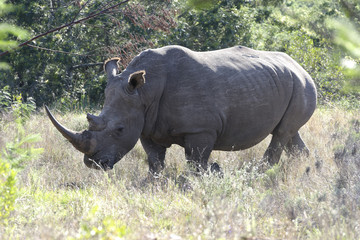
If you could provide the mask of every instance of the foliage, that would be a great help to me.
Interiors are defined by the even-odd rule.
[[[10,215],[14,208],[17,191],[16,182],[16,173],[15,169],[21,161],[18,159],[15,165],[5,150],[3,157],[0,152],[0,225],[4,226],[8,225]],[[0,50],[8,50],[16,45],[16,41],[11,39],[9,36],[13,36],[20,39],[27,36],[27,32],[22,29],[6,23],[0,23]],[[12,108],[19,121],[18,129],[24,132],[22,125],[21,119],[24,119],[24,112],[26,115],[26,108],[21,107],[21,95],[17,100],[17,105],[12,106],[8,87],[5,87],[0,90],[0,110],[12,107]],[[6,4],[4,0],[0,0],[0,16],[12,9],[12,5]],[[24,143],[29,142],[29,139],[22,139],[22,143],[12,146],[11,148],[19,153],[20,146]],[[0,69],[7,69],[8,65],[5,63],[0,62]],[[8,145],[6,149],[10,149]],[[27,154],[28,150],[25,151]],[[28,137],[32,135],[28,135]]]
[[[114,239],[121,239],[125,237],[129,232],[129,230],[127,226],[119,220],[113,218],[109,216],[106,217],[102,220],[100,225],[96,226],[90,226],[99,221],[94,221],[95,215],[98,210],[98,206],[94,206],[91,210],[89,215],[87,221],[82,224],[79,232],[75,238],[68,238],[71,239],[99,239],[103,240]]]
[[[27,37],[28,35],[26,31],[20,28],[10,24],[4,23],[0,23],[0,49],[1,51],[5,51],[15,47],[17,43],[14,39],[15,37],[19,39],[23,39]],[[10,11],[13,10],[13,6],[5,3],[5,0],[0,0],[0,18],[1,20],[1,16]],[[7,69],[9,68],[8,64],[4,63],[5,62],[0,62],[0,70],[3,69]]]
[[[15,200],[17,196],[16,178],[17,172],[24,167],[24,163],[37,157],[44,150],[41,148],[35,148],[31,145],[40,141],[40,134],[25,134],[25,129],[24,127],[25,121],[29,119],[30,115],[35,109],[34,105],[23,103],[21,96],[22,95],[14,97],[14,101],[11,101],[7,98],[2,99],[2,105],[8,106],[8,111],[13,115],[15,126],[15,140],[7,142],[0,155],[0,225],[4,224],[7,225],[9,221],[10,213],[14,210]],[[11,129],[12,122],[7,124],[3,123],[2,129]],[[6,88],[4,92],[6,93]]]
[[[134,0],[109,13],[36,40],[32,43],[4,57],[11,65],[11,69],[0,73],[1,82],[0,87],[9,86],[8,92],[12,95],[21,94],[26,102],[31,96],[37,105],[54,103],[62,110],[101,105],[104,99],[104,91],[106,80],[101,67],[103,61],[108,57],[117,56],[121,58],[121,68],[124,69],[134,56],[144,49],[158,47],[171,44],[179,44],[195,50],[205,51],[229,47],[236,45],[243,45],[261,50],[274,50],[286,52],[307,69],[317,84],[321,102],[349,97],[358,96],[358,81],[356,77],[356,68],[350,71],[343,66],[355,66],[358,58],[353,55],[357,39],[354,34],[359,25],[359,9],[355,0],[320,0],[315,2],[306,0],[239,1],[229,0],[192,0],[162,1]],[[34,36],[61,25],[86,16],[102,9],[111,3],[97,0],[68,2],[36,0],[36,1],[18,1],[18,6],[10,13],[0,18],[5,22],[31,30]],[[333,33],[337,33],[336,41],[332,41]],[[338,44],[347,51],[339,51]]]
[[[27,103],[23,103],[21,95],[14,97],[14,101],[10,101],[9,94],[6,94],[6,87],[4,91],[5,98],[3,98],[1,104],[7,107],[7,111],[11,113],[14,119],[14,122],[6,124],[4,122],[2,128],[7,129],[12,129],[16,132],[14,141],[8,141],[0,154],[0,219],[4,225],[8,224],[10,213],[14,210],[14,206],[17,192],[16,183],[16,173],[24,167],[24,163],[35,158],[44,151],[42,148],[35,148],[31,145],[41,140],[40,134],[26,134],[24,126],[25,122],[30,119],[30,115],[35,109],[34,104]],[[15,128],[12,128],[12,124],[15,123]],[[3,115],[6,115],[4,111]]]
[[[324,103],[330,101],[339,100],[341,97],[342,86],[343,82],[339,79],[344,79],[344,75],[341,67],[339,66],[340,56],[334,54],[332,59],[327,58],[331,54],[328,49],[329,43],[324,39],[320,41],[315,45],[310,37],[304,34],[299,33],[291,38],[286,46],[286,52],[302,65],[307,72],[312,76],[317,86],[318,95],[320,103]]]
[[[4,88],[0,90],[0,111],[4,109],[5,109],[5,110],[11,106],[11,100],[12,102],[10,91],[9,93],[9,88],[10,87],[6,86]]]
[[[29,96],[34,98],[38,107],[45,103],[57,102],[65,108],[73,108],[100,105],[104,98],[103,94],[106,82],[102,69],[102,62],[108,58],[115,55],[121,57],[125,65],[143,49],[152,46],[152,38],[147,36],[166,30],[171,21],[167,21],[168,10],[165,8],[159,9],[156,4],[150,3],[145,6],[141,2],[133,1],[133,3],[115,10],[108,14],[103,15],[39,39],[32,43],[5,57],[12,67],[10,71],[0,73],[0,78],[5,80],[0,83],[0,88],[9,84],[12,95],[21,93],[26,102]],[[82,2],[78,1],[69,2],[36,0],[37,1],[20,1],[16,12],[8,15],[4,20],[14,23],[24,28],[32,29],[32,35],[36,35],[79,18],[100,10],[109,4],[98,0]],[[36,59],[36,61],[29,61],[29,59]]]
[[[16,196],[17,191],[16,182],[16,171],[12,169],[10,164],[6,161],[0,156],[0,226],[5,227],[1,225],[8,225],[10,214],[14,209],[14,207]]]
[[[353,92],[359,96],[360,92],[360,36],[360,3],[356,1],[341,1],[347,15],[341,18],[332,19],[327,22],[328,26],[335,31],[334,42],[338,45],[347,53],[342,60],[342,64],[345,69],[345,73],[349,78],[345,86],[345,91],[349,92]]]
[[[206,9],[198,10],[185,9],[177,20],[179,27],[175,29],[169,37],[171,43],[183,45],[196,50],[211,50],[239,45],[243,45],[261,50],[279,51],[286,52],[304,67],[313,78],[318,88],[320,104],[352,95],[359,96],[355,84],[350,85],[346,71],[340,64],[341,59],[348,56],[337,49],[331,38],[332,36],[327,24],[328,19],[344,17],[344,12],[339,11],[340,7],[338,1],[324,0],[315,2],[304,0],[302,1],[276,1],[267,4],[256,1],[218,1],[218,4],[213,4],[209,1],[193,1],[208,4]]]
[[[11,105],[11,112],[14,118],[15,128],[16,134],[14,140],[7,142],[4,150],[3,151],[3,156],[11,165],[11,169],[20,169],[24,167],[23,164],[28,161],[36,157],[43,152],[43,148],[35,148],[31,145],[41,140],[40,134],[26,134],[25,132],[24,123],[30,118],[30,114],[34,112],[35,108],[34,103],[23,103],[21,95],[14,97],[14,101]]]
[[[360,46],[357,38],[360,28],[360,9],[358,1],[349,0],[333,1],[323,0],[315,2],[304,0],[294,2],[285,9],[285,13],[292,17],[295,21],[302,24],[303,28],[308,35],[318,43],[322,43],[326,42],[326,45],[322,44],[322,50],[326,53],[323,58],[323,61],[328,62],[332,61],[334,66],[338,65],[337,69],[332,67],[326,71],[340,74],[338,78],[328,78],[327,84],[333,88],[330,92],[332,96],[330,99],[338,99],[344,96],[352,96],[359,97],[360,92],[359,83],[359,76],[356,76],[358,71],[356,64],[359,60],[359,56],[356,56],[357,48]],[[324,96],[323,90],[319,93]],[[328,87],[325,93],[329,92]],[[327,78],[325,73],[324,77]]]
[[[31,135],[21,136],[13,142],[8,142],[4,151],[3,152],[4,158],[10,163],[12,168],[17,169],[21,169],[24,167],[24,163],[27,162],[32,159],[35,158],[43,152],[43,148],[35,148],[30,145],[37,142],[41,140],[40,134],[29,134]]]
[[[205,9],[210,8],[214,5],[217,4],[217,0],[188,0],[187,3],[189,6],[194,8],[201,9]]]
[[[242,42],[244,46],[249,42],[250,34],[249,29],[255,17],[255,10],[249,7],[239,8],[234,5],[227,5],[225,0],[222,4],[218,4],[206,11],[198,11],[187,9],[185,11],[178,20],[178,28],[174,29],[168,41],[172,43],[188,47],[191,49],[199,51],[205,51],[218,49],[233,46]]]

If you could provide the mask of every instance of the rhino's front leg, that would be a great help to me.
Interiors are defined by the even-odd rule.
[[[213,149],[214,144],[215,142],[215,138],[213,135],[206,133],[203,133],[199,134],[193,134],[185,136],[185,155],[188,162],[195,168],[197,172],[201,172],[206,171],[208,167],[207,165],[209,157]]]
[[[153,142],[151,139],[147,138],[140,138],[143,147],[148,157],[147,159],[149,166],[149,171],[150,173],[155,175],[160,173],[164,167],[164,161],[166,152],[166,148]]]

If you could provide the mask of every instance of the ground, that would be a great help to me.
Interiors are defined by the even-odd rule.
[[[360,114],[357,110],[347,111],[334,107],[320,107],[300,132],[310,151],[310,156],[290,157],[284,153],[279,164],[265,171],[261,158],[269,142],[269,138],[253,148],[238,152],[213,152],[210,161],[220,163],[224,173],[223,177],[212,175],[195,176],[187,173],[188,168],[184,159],[184,150],[180,147],[174,146],[169,149],[166,159],[166,167],[161,178],[150,181],[147,174],[147,166],[145,153],[139,144],[109,172],[105,172],[89,169],[82,163],[82,155],[63,139],[43,113],[35,114],[25,123],[24,128],[27,133],[40,133],[42,140],[32,146],[45,149],[41,155],[24,163],[24,168],[17,172],[17,192],[14,211],[10,214],[9,223],[0,228],[0,236],[17,239],[200,239],[360,239],[360,174]],[[69,113],[64,115],[57,114],[58,120],[71,129],[80,130],[87,127],[85,113]],[[13,141],[16,127],[9,123],[12,119],[4,117],[2,121],[4,127],[0,128],[0,148],[5,148],[7,142]]]

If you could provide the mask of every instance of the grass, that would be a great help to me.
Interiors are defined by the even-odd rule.
[[[147,177],[146,155],[139,144],[116,165],[113,171],[107,173],[86,168],[82,161],[82,154],[76,151],[56,130],[43,113],[33,115],[25,124],[26,133],[40,133],[43,139],[32,146],[45,149],[40,156],[27,162],[17,175],[18,192],[16,198],[15,209],[11,214],[8,225],[0,227],[0,237],[6,239],[175,239],[360,239],[360,233],[360,131],[360,111],[347,111],[337,108],[318,109],[309,122],[301,129],[301,133],[311,152],[309,157],[300,156],[296,158],[283,155],[279,164],[263,173],[261,158],[269,142],[269,138],[251,149],[238,152],[213,152],[210,160],[220,164],[224,172],[223,179],[213,175],[206,175],[199,177],[186,174],[187,170],[183,148],[176,146],[171,147],[167,153],[165,170],[159,179],[150,181]],[[56,115],[59,120],[70,128],[79,130],[87,127],[85,114],[69,113],[65,115]],[[11,124],[12,118],[5,116],[0,129],[0,149],[4,148],[6,143],[14,139],[14,128]]]

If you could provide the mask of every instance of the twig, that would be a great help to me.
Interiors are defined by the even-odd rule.
[[[61,53],[72,55],[83,56],[91,56],[88,54],[81,54],[68,52],[60,50],[57,50],[41,47],[30,44],[28,44],[26,45],[33,48],[37,48],[38,49],[52,52]]]
[[[91,63],[76,65],[72,66],[71,69],[81,68],[84,67],[84,68],[88,67],[101,66],[105,63],[101,62],[97,62],[99,63]]]
[[[130,1],[131,0],[126,0],[119,3],[109,7],[97,13],[92,14],[84,18],[80,19],[76,21],[73,21],[69,23],[50,30],[46,32],[36,36],[29,40],[20,44],[16,47],[10,50],[0,53],[0,57],[1,56],[8,54],[11,51],[17,48],[27,45],[31,42],[37,39],[47,35],[54,32],[58,31],[62,29],[82,22],[98,16],[107,12],[112,9],[117,7]]]
[[[90,15],[95,14],[98,10],[100,8],[107,8],[107,6],[108,6],[113,2],[115,1],[113,0],[105,4],[104,3],[100,5],[103,5],[101,6],[97,9],[94,11],[90,13]]]
[[[88,0],[86,3],[81,6],[80,7],[79,11],[77,13],[74,17],[72,21],[73,23],[75,20],[79,15],[82,10],[90,1],[91,0]]]

